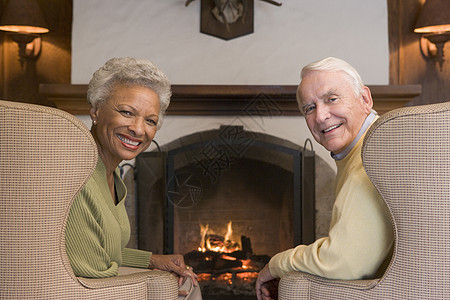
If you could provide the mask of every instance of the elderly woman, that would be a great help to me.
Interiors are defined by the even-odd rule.
[[[67,222],[66,233],[66,250],[75,275],[83,277],[100,278],[117,276],[120,266],[166,270],[180,275],[180,285],[184,278],[190,277],[196,286],[196,276],[191,269],[187,268],[181,255],[157,255],[150,252],[126,248],[130,235],[130,226],[124,203],[127,191],[125,186],[118,174],[118,165],[124,160],[133,159],[148,148],[157,131],[161,126],[164,114],[169,104],[171,94],[170,83],[164,74],[149,61],[130,58],[113,58],[95,72],[89,84],[87,97],[91,107],[90,114],[92,121],[91,133],[97,145],[99,157],[96,169],[84,188],[79,192],[72,205]]]

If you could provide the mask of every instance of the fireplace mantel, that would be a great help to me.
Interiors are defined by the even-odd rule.
[[[168,115],[261,115],[261,107],[251,106],[252,102],[261,100],[271,105],[262,109],[275,109],[279,115],[286,116],[300,115],[296,101],[296,85],[172,85],[173,94],[170,106],[167,112]],[[86,100],[87,85],[59,84],[41,84],[39,88],[40,94],[56,105],[60,109],[76,115],[89,115],[89,106]],[[404,106],[421,93],[421,85],[369,85],[374,101],[374,108],[380,115],[390,110]]]

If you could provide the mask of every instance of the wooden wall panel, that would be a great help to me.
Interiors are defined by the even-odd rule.
[[[50,32],[42,35],[42,50],[37,60],[33,59],[27,60],[22,68],[18,59],[18,45],[9,38],[7,33],[0,31],[0,53],[1,57],[0,68],[0,98],[7,100],[33,103],[45,105],[53,105],[44,98],[40,96],[38,88],[40,83],[70,83],[71,69],[71,40],[72,18],[72,0],[37,0],[40,6],[45,19],[49,26]],[[1,15],[8,0],[0,0],[0,15]]]
[[[441,71],[435,60],[423,57],[420,50],[420,35],[413,32],[415,24],[425,0],[388,0],[388,11],[390,59],[390,84],[422,84],[422,91],[421,95],[414,99],[413,104],[417,105],[441,102],[450,101],[450,42],[446,43],[444,51],[447,58]]]

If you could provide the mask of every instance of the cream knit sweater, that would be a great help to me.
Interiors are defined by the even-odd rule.
[[[364,138],[363,135],[352,150],[343,160],[337,161],[337,173],[335,195],[335,202],[333,208],[329,236],[317,240],[309,245],[301,245],[277,254],[269,261],[269,270],[274,277],[281,277],[291,271],[300,271],[328,278],[349,280],[367,278],[373,278],[382,264],[389,254],[393,243],[393,232],[389,213],[386,205],[365,172],[361,158],[361,149]]]

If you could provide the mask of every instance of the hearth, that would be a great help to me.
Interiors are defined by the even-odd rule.
[[[224,236],[216,233],[209,228],[209,224],[200,226],[201,241],[198,249],[191,251],[184,255],[185,262],[193,268],[199,276],[198,281],[203,292],[210,299],[213,297],[220,299],[224,297],[230,297],[244,299],[253,299],[255,294],[255,285],[258,273],[270,260],[270,256],[266,255],[255,255],[252,250],[251,242],[250,238],[242,235],[240,243],[236,241],[232,240],[232,221],[228,223],[227,231]]]
[[[158,151],[143,153],[136,158],[136,172],[138,216],[138,247],[156,253],[181,253],[199,275],[204,299],[254,299],[254,285],[258,272],[274,254],[302,243],[311,243],[315,238],[314,183],[315,179],[314,154],[312,150],[266,134],[245,131],[241,126],[223,126],[218,129],[196,133],[165,145]]]

